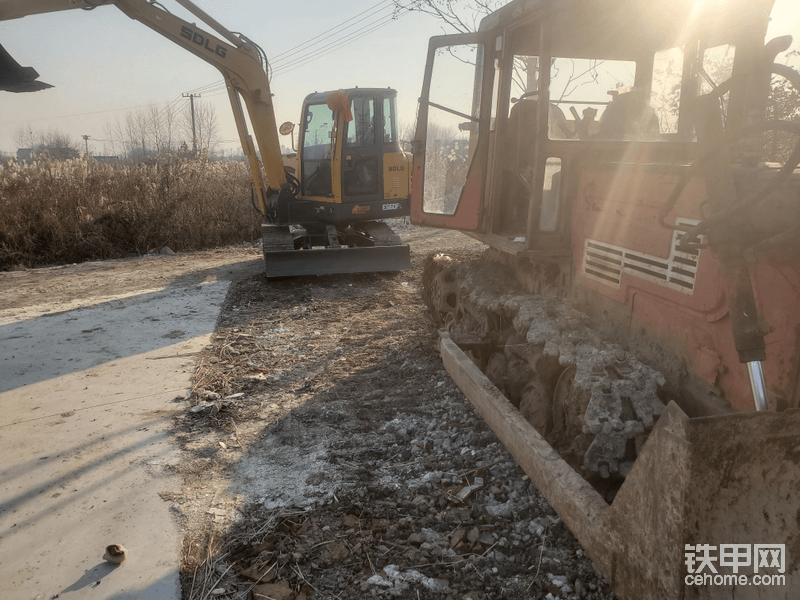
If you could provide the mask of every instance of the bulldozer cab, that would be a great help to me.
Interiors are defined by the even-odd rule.
[[[621,598],[677,600],[692,598],[793,598],[800,592],[797,502],[800,403],[800,288],[799,123],[776,119],[775,106],[768,102],[775,75],[795,92],[800,88],[800,75],[775,59],[792,41],[784,37],[764,43],[773,0],[646,1],[638,0],[514,0],[486,17],[476,33],[431,38],[423,86],[413,156],[412,223],[461,230],[490,246],[485,258],[472,264],[432,260],[423,276],[429,307],[442,325],[440,350],[448,372],[562,518]],[[771,589],[736,580],[721,558],[720,583],[695,576],[691,553],[702,546],[755,548],[767,542],[787,551],[786,561],[771,572],[783,587]],[[647,398],[639,391],[612,399],[614,387],[628,378],[614,365],[626,351],[662,375],[643,379],[657,388],[658,415],[654,427],[623,415],[625,402]],[[602,355],[596,342],[572,342],[579,321],[600,340],[615,344],[620,354],[599,365],[571,354],[573,350]],[[554,297],[584,313],[549,330],[531,315],[546,315]],[[602,439],[602,434],[643,430],[645,442]],[[757,552],[749,558],[752,569],[766,567]],[[555,361],[552,374],[539,360],[544,355]],[[593,371],[581,380],[568,366]],[[603,462],[595,461],[592,449],[603,448]],[[588,380],[585,397],[574,391]],[[616,477],[614,496],[604,492]]]
[[[760,58],[772,1],[704,3],[676,0],[657,7],[635,0],[587,2],[541,2],[531,6],[515,0],[484,19],[476,34],[432,37],[420,103],[414,154],[412,222],[503,237],[511,250],[570,253],[570,207],[564,203],[580,162],[587,156],[638,162],[690,163],[695,151],[694,100],[723,84],[736,71],[744,74],[724,98],[725,123],[731,128],[746,125],[754,110],[762,115],[767,92],[763,74],[753,67]]]
[[[774,151],[780,125],[764,124],[773,73],[795,86],[797,74],[773,60],[791,42],[787,36],[764,44],[773,0],[723,0],[696,4],[688,0],[672,0],[655,8],[638,0],[528,3],[515,0],[484,19],[477,33],[431,38],[420,104],[413,160],[412,223],[463,230],[505,255],[543,264],[552,277],[537,282],[571,295],[590,316],[613,314],[614,329],[644,327],[688,362],[701,387],[722,389],[688,397],[682,408],[693,416],[752,409],[751,377],[739,363],[764,362],[765,321],[737,322],[737,312],[754,315],[753,309],[734,310],[728,323],[729,304],[756,295],[776,322],[787,308],[769,305],[781,298],[797,306],[792,259],[749,269],[755,291],[731,289],[747,253],[775,236],[792,237],[784,228],[800,215],[783,200],[744,215],[745,203],[756,207],[780,182],[757,194],[758,178],[788,178],[794,167],[789,163],[779,171]],[[780,366],[794,360],[794,337],[775,333],[765,338],[775,357],[764,363],[772,383],[772,405],[796,406],[800,400],[792,375]],[[767,132],[772,135],[772,150],[766,147]],[[688,231],[693,243],[680,242]]]

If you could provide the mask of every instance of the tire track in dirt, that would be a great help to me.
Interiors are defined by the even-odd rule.
[[[477,257],[484,246],[461,234],[400,225],[399,231],[412,248],[412,270],[397,274],[365,274],[266,281],[260,274],[233,283],[211,345],[199,359],[190,406],[176,422],[176,433],[184,450],[184,490],[169,498],[187,533],[184,545],[183,597],[194,600],[212,592],[222,599],[247,598],[254,590],[273,598],[301,600],[311,598],[436,597],[473,600],[496,598],[612,598],[609,590],[569,532],[449,378],[434,347],[435,333],[427,318],[420,294],[422,260],[429,252],[441,250]]]

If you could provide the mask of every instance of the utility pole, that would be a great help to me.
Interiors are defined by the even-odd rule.
[[[185,93],[181,96],[190,98],[191,112],[192,125],[193,141],[193,154],[196,155],[197,153],[197,142],[195,125],[195,121],[194,98],[202,96],[199,94]]]
[[[84,139],[86,146],[86,150],[85,154],[87,158],[89,156],[88,143],[89,135],[82,135],[83,140]]]

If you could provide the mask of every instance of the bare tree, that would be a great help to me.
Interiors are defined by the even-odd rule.
[[[134,112],[130,112],[126,114],[124,127],[126,143],[126,153],[129,158],[145,159],[148,155],[148,149],[147,118],[142,110]]]
[[[27,126],[18,128],[14,135],[15,141],[20,148],[29,148],[36,154],[47,154],[53,158],[60,159],[73,158],[79,156],[80,152],[80,146],[76,140],[67,134],[56,129],[50,128],[46,132],[34,130],[28,124]]]
[[[170,104],[162,109],[153,104],[149,104],[144,110],[144,125],[147,139],[151,148],[155,154],[165,154],[173,152],[176,148],[177,124],[178,116],[174,105]]]
[[[32,126],[28,124],[28,125],[18,127],[14,134],[14,140],[19,148],[35,148],[39,142],[39,133],[34,133]]]
[[[399,138],[402,146],[405,151],[411,151],[411,142],[415,139],[416,133],[416,123],[402,121],[399,125]]]
[[[123,127],[119,120],[113,122],[106,121],[103,128],[104,138],[104,153],[109,153],[108,147],[111,155],[118,156],[126,155],[126,139]]]
[[[773,76],[767,110],[767,119],[800,121],[800,90],[796,89],[784,78],[777,76]],[[789,134],[776,131],[772,131],[765,136],[764,148],[767,160],[775,162],[785,162],[798,143],[797,137]],[[800,52],[792,51],[787,54],[786,64],[793,58],[800,56]]]
[[[67,134],[55,129],[51,129],[41,135],[41,150],[48,152],[53,158],[69,158],[76,157],[80,152],[80,146],[76,140]]]
[[[415,11],[430,15],[440,20],[449,28],[459,33],[467,33],[476,31],[482,18],[506,4],[510,0],[411,0],[407,1],[395,0],[395,6],[399,9]]]
[[[127,113],[122,121],[106,122],[104,129],[106,140],[110,145],[114,154],[121,154],[131,159],[140,160],[159,155],[176,152],[180,144],[180,139],[181,130],[179,109],[172,103],[163,108],[151,103],[143,108]]]
[[[221,140],[219,124],[213,104],[196,99],[194,104],[195,130],[198,151],[206,150],[210,154],[214,153]],[[190,109],[188,107],[182,114],[181,130],[188,140],[192,140],[192,117]]]

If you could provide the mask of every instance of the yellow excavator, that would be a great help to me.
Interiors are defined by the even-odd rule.
[[[232,33],[189,0],[175,0],[217,35],[211,34],[167,11],[157,2],[149,0],[0,0],[0,22],[38,14],[74,9],[92,10],[105,5],[113,6],[217,68],[224,77],[240,140],[252,174],[255,203],[264,217],[262,232],[266,274],[270,277],[366,272],[399,271],[410,267],[409,249],[382,219],[409,216],[410,156],[403,152],[398,137],[395,91],[391,89],[357,88],[308,95],[303,104],[297,154],[289,160],[282,157],[269,79],[267,57],[259,45],[243,35]],[[0,45],[0,90],[15,92],[38,91],[52,86],[38,80],[38,73],[31,67],[21,67]],[[283,123],[279,132],[293,136],[293,123]],[[245,108],[252,124],[256,145],[249,133],[245,118]]]

